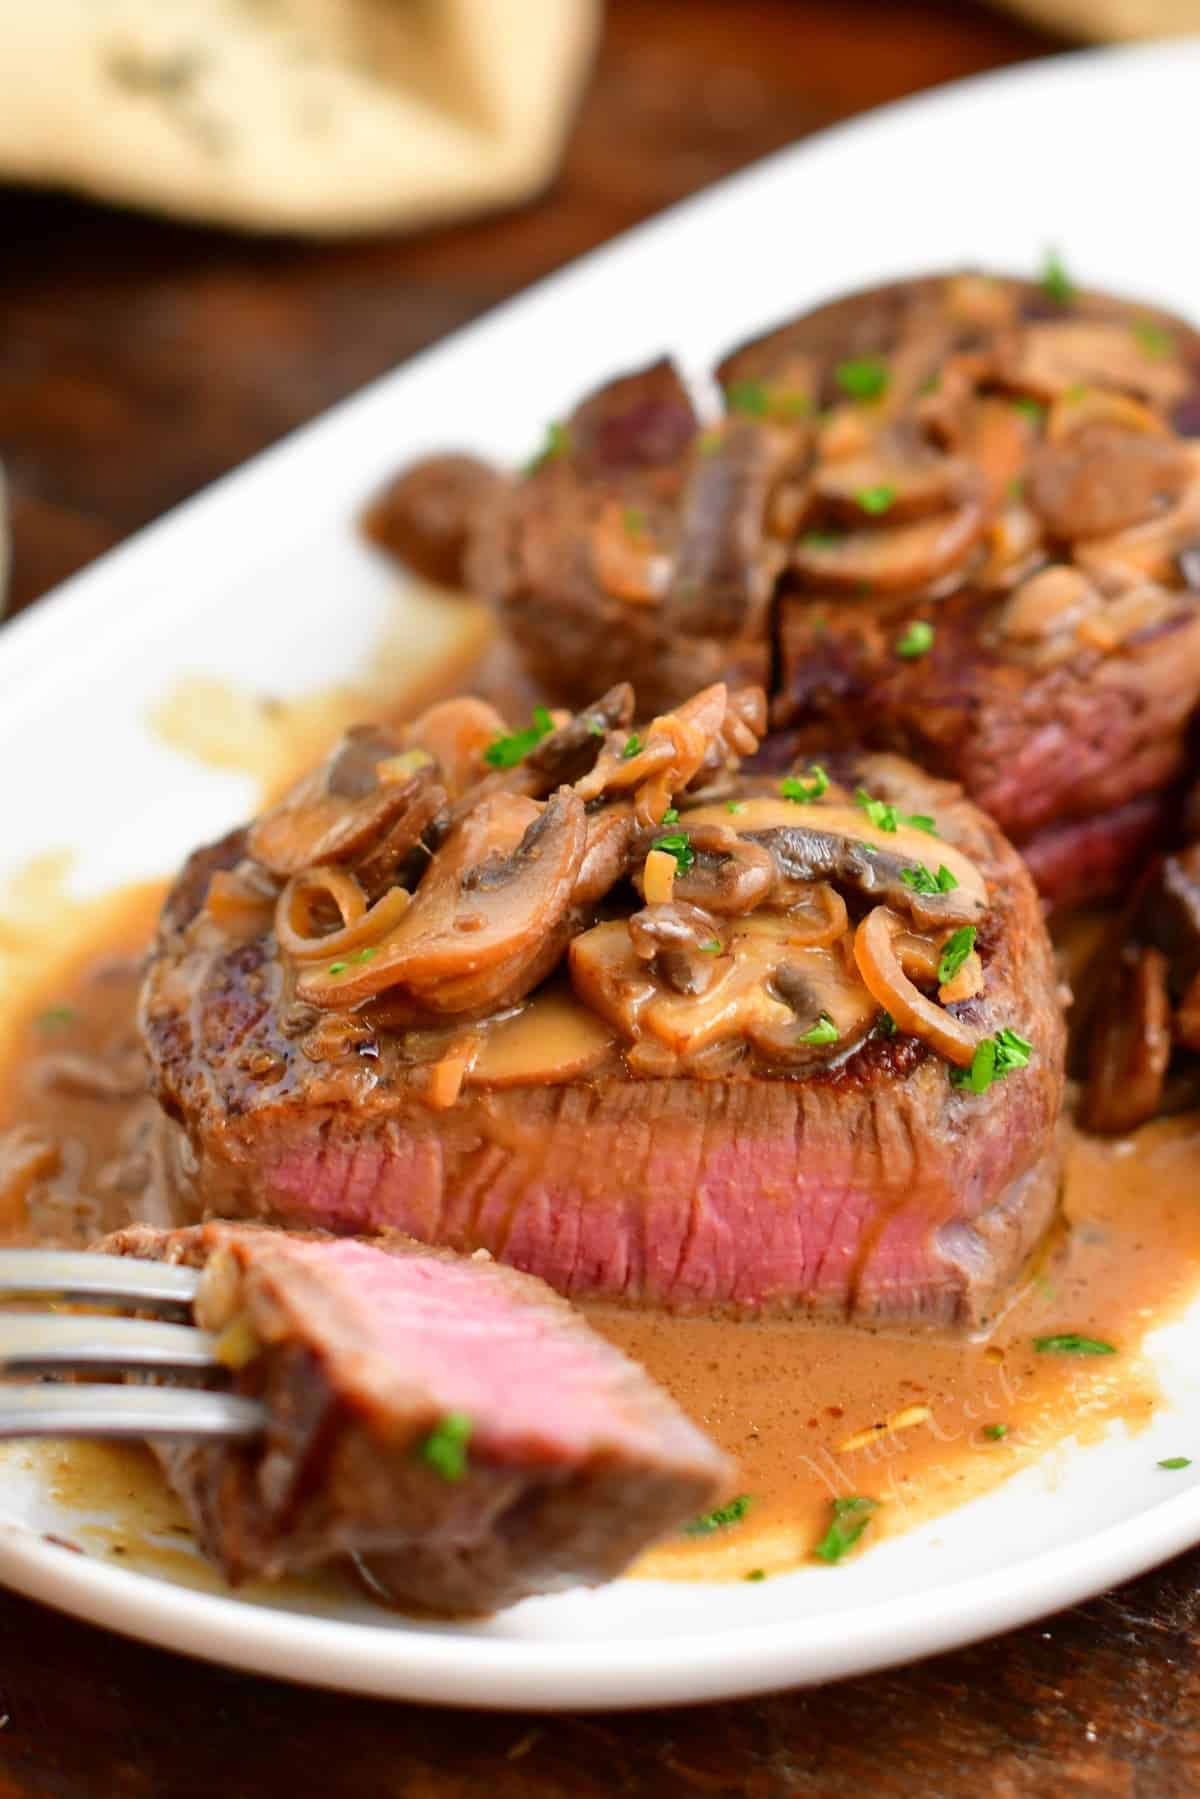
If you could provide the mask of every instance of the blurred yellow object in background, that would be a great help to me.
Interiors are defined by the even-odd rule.
[[[599,33],[600,0],[275,0],[270,6],[215,0],[0,0],[0,179],[63,186],[114,201],[251,230],[337,235],[415,225],[510,203],[537,191],[553,173]]]
[[[1008,8],[1042,25],[1065,33],[1096,40],[1131,40],[1200,32],[1200,0],[1003,0]]]

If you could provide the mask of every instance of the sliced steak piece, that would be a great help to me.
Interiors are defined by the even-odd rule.
[[[160,1445],[159,1460],[188,1508],[204,1551],[234,1584],[352,1557],[376,1593],[398,1604],[463,1614],[487,1613],[532,1594],[615,1579],[645,1546],[710,1506],[733,1476],[727,1461],[645,1373],[600,1337],[543,1283],[481,1258],[464,1261],[394,1235],[368,1244],[217,1223],[173,1232],[135,1226],[98,1245],[101,1250],[207,1268],[195,1309],[197,1321],[223,1334],[236,1391],[266,1404],[266,1435],[247,1446]]]
[[[453,831],[378,949],[342,930],[336,962],[293,961],[269,924],[234,930],[199,902],[196,860],[182,872],[145,980],[142,1022],[159,1099],[187,1132],[200,1202],[211,1211],[354,1234],[391,1227],[465,1253],[481,1248],[573,1295],[600,1295],[674,1306],[805,1312],[893,1323],[981,1325],[994,1314],[1055,1212],[1064,1037],[1048,941],[1031,879],[999,830],[953,788],[889,756],[835,756],[787,781],[710,772],[725,731],[746,731],[713,689],[658,727],[595,735],[597,767],[576,784],[587,797],[589,840],[608,820],[621,840],[601,883],[578,881],[551,966],[539,962],[510,1004],[413,1024],[430,908],[452,890],[439,863],[458,854]],[[491,938],[479,895],[485,862],[435,928],[437,954],[481,969]],[[630,812],[654,790],[680,817],[629,846]],[[655,788],[682,743],[705,788]],[[952,932],[975,945],[954,988],[938,968]],[[482,975],[466,973],[432,992],[439,1006],[466,1005]],[[694,928],[685,968],[658,932],[684,916]],[[486,776],[478,791],[494,810],[501,779],[533,780],[520,766]],[[1004,1079],[975,1079],[974,1056],[996,1053]],[[376,903],[394,918],[395,891]]]

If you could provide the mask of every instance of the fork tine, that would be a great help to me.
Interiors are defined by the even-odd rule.
[[[0,1313],[0,1372],[78,1368],[115,1370],[204,1371],[220,1367],[212,1334],[178,1323],[98,1315],[60,1315],[40,1313]]]
[[[255,1402],[224,1393],[154,1386],[67,1385],[49,1384],[0,1386],[0,1439],[50,1437],[137,1439],[196,1438],[237,1440],[255,1437],[266,1427],[266,1409]]]
[[[200,1272],[191,1268],[134,1258],[82,1252],[12,1249],[0,1251],[0,1299],[19,1296],[54,1295],[101,1303],[128,1304],[140,1307],[188,1305],[195,1296]]]

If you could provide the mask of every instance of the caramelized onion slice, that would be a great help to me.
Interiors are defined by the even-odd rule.
[[[331,869],[317,868],[292,878],[280,895],[275,910],[275,934],[280,947],[297,961],[331,960],[380,942],[407,912],[412,896],[401,887],[390,888],[368,911],[362,891],[352,876]],[[313,932],[314,905],[322,895],[333,901],[342,920],[342,927],[326,935]]]
[[[857,928],[854,947],[855,959],[862,979],[875,1001],[892,1016],[899,1031],[921,1038],[941,1056],[959,1066],[968,1067],[972,1062],[977,1040],[958,1019],[921,994],[903,970],[897,952],[895,938],[905,929],[902,919],[882,905],[870,911]]]

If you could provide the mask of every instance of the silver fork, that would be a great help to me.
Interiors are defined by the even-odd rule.
[[[28,1373],[107,1372],[171,1377],[176,1382],[221,1371],[213,1335],[179,1319],[188,1316],[199,1282],[198,1270],[168,1264],[82,1252],[0,1250],[0,1439],[38,1437],[247,1439],[261,1432],[267,1419],[263,1406],[230,1393],[174,1385],[33,1383],[13,1385],[4,1377]],[[6,1301],[36,1298],[166,1313],[163,1319],[2,1309]]]

